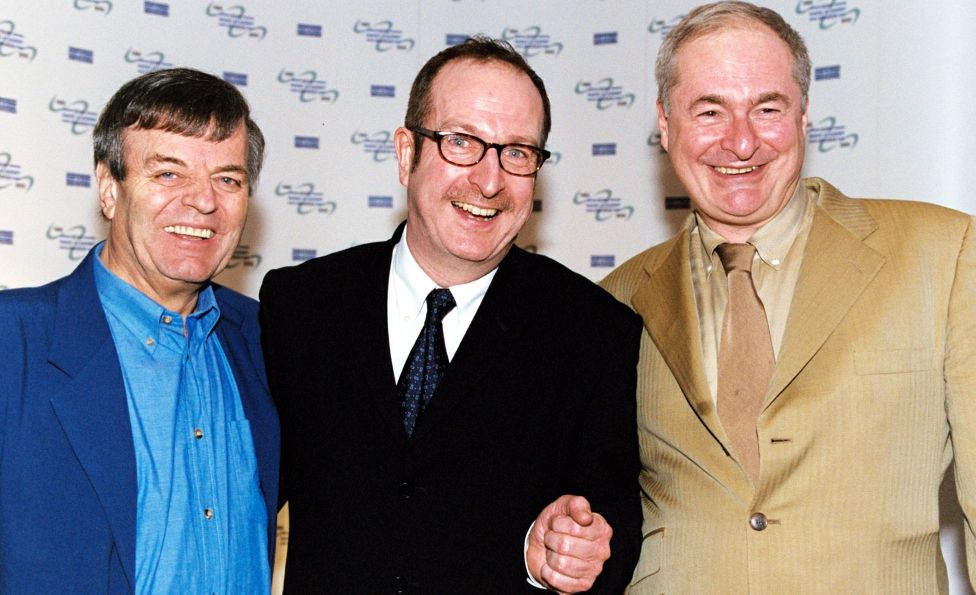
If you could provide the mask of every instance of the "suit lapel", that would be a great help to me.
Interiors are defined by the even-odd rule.
[[[59,292],[53,342],[48,362],[68,377],[62,390],[51,398],[51,404],[75,455],[88,476],[108,519],[123,568],[130,585],[134,586],[136,506],[136,478],[134,449],[124,386],[116,349],[94,285],[93,250],[83,263],[65,282]]]
[[[877,224],[859,204],[846,198],[824,182],[815,179],[810,181],[821,194],[820,203],[815,212],[789,314],[779,357],[766,398],[765,408],[779,396],[828,338],[884,264],[884,257],[865,244],[863,240],[876,229]]]

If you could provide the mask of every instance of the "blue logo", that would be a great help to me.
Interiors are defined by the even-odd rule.
[[[86,133],[95,126],[97,119],[97,113],[89,111],[89,103],[84,100],[77,100],[69,103],[54,96],[49,103],[49,108],[51,112],[60,113],[62,122],[70,125],[70,130],[72,134],[79,135]]]
[[[244,6],[240,5],[228,6],[211,2],[206,9],[207,16],[217,18],[219,27],[227,28],[228,37],[235,38],[246,36],[261,40],[267,35],[267,28],[256,24],[255,19],[247,14]]]
[[[686,16],[682,14],[668,19],[657,17],[653,17],[648,27],[648,31],[653,34],[659,34],[662,39]]]
[[[297,26],[297,35],[300,36],[317,37],[322,38],[322,26],[320,25],[299,23]]]
[[[15,98],[0,97],[0,112],[7,112],[11,113],[16,114],[17,110],[17,102]]]
[[[314,136],[294,136],[294,147],[304,149],[319,149],[319,138]]]
[[[66,172],[66,185],[69,186],[89,188],[91,187],[91,175],[83,173]]]
[[[447,33],[445,36],[445,46],[449,46],[448,47],[460,44],[470,37],[468,34],[457,34]]]
[[[565,45],[561,42],[553,41],[550,35],[542,32],[540,26],[530,26],[520,30],[513,27],[507,27],[503,30],[502,39],[508,42],[520,53],[527,58],[545,54],[558,56],[562,51]]]
[[[853,7],[849,8],[847,0],[799,0],[796,7],[796,13],[800,15],[808,14],[809,21],[819,23],[819,28],[823,30],[829,29],[839,24],[852,24],[856,23],[861,12],[859,8]]]
[[[280,181],[275,190],[275,195],[287,197],[287,205],[295,206],[298,215],[307,215],[313,213],[332,214],[336,209],[337,205],[335,201],[326,201],[322,192],[317,192],[313,183],[290,184]]]
[[[84,225],[75,225],[68,228],[51,224],[48,229],[46,235],[49,240],[57,240],[59,249],[66,252],[70,261],[77,261],[84,257],[97,241],[93,235],[89,235]]]
[[[225,71],[223,74],[223,80],[232,84],[239,87],[244,87],[248,85],[248,76],[244,73],[240,73]]]
[[[97,12],[101,12],[105,15],[109,14],[113,7],[113,3],[108,0],[74,0],[73,4],[76,10],[85,10],[92,9]]]
[[[150,52],[143,52],[131,48],[125,53],[124,60],[128,63],[133,63],[137,65],[137,71],[141,74],[162,69],[170,68],[174,65],[166,61],[163,53],[158,51]]]
[[[68,58],[69,60],[93,64],[93,51],[87,49],[72,47],[68,47]]]
[[[395,85],[370,85],[370,95],[373,97],[395,97]]]
[[[541,212],[543,209],[543,201],[539,199],[533,199],[532,212]]]
[[[239,245],[235,250],[230,260],[227,265],[226,269],[236,268],[237,266],[252,267],[258,267],[262,261],[261,255],[256,253],[252,253],[250,245]]]
[[[592,156],[607,156],[616,155],[616,143],[594,143],[592,146]]]
[[[620,197],[614,196],[611,189],[603,189],[596,192],[579,191],[574,196],[573,200],[574,204],[584,205],[586,212],[593,214],[595,220],[601,222],[613,219],[629,220],[636,209],[631,205],[623,205]]]
[[[668,197],[665,197],[665,210],[689,210],[691,207],[690,197],[686,196],[672,196]]]
[[[395,155],[391,132],[387,131],[382,131],[371,133],[361,132],[357,130],[352,135],[350,141],[355,145],[362,145],[364,152],[372,155],[373,161],[378,162],[386,161]]]
[[[388,209],[393,207],[393,197],[388,195],[368,195],[368,208],[386,208]]]
[[[853,149],[857,144],[860,135],[853,133],[847,133],[845,125],[838,124],[834,116],[824,118],[815,124],[808,124],[807,131],[807,143],[813,145],[817,145],[819,152],[826,153],[838,149]]]
[[[367,42],[373,44],[374,49],[378,52],[386,52],[394,49],[407,52],[411,51],[415,45],[415,39],[404,37],[402,29],[394,29],[393,21],[385,20],[372,23],[358,19],[353,28],[354,33],[364,35]]]
[[[0,22],[0,57],[5,57],[16,56],[32,62],[38,51],[34,46],[26,45],[23,36],[15,31],[16,27],[12,20],[4,20]]]
[[[0,230],[0,244],[7,245],[14,245],[14,234],[13,230]]]
[[[624,93],[622,87],[615,84],[613,78],[607,77],[595,82],[587,81],[580,81],[576,84],[575,93],[579,95],[584,95],[589,102],[593,102],[598,110],[605,110],[614,107],[624,107],[628,108],[634,104],[636,97],[633,93]]]
[[[618,32],[612,32],[594,33],[593,38],[593,45],[614,45],[618,43]]]
[[[147,14],[156,16],[169,17],[169,5],[161,2],[145,1],[144,4],[144,13]]]
[[[0,152],[0,190],[13,187],[27,192],[33,187],[34,181],[34,177],[29,175],[22,175],[20,165],[13,163],[11,154],[6,152]]]
[[[335,102],[339,96],[339,91],[328,87],[326,81],[318,79],[316,71],[308,70],[299,73],[286,69],[282,69],[278,76],[278,82],[288,84],[291,92],[297,94],[301,102],[310,102],[318,100],[330,103]]]
[[[615,255],[591,255],[590,260],[590,264],[591,268],[613,268],[615,265]]]
[[[292,260],[300,262],[309,260],[317,256],[317,249],[308,249],[294,248],[292,251]]]
[[[831,66],[819,67],[814,69],[814,78],[818,81],[822,80],[841,79],[841,65],[833,65]]]

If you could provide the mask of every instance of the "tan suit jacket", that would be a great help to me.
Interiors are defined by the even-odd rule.
[[[601,283],[644,320],[637,395],[644,519],[641,555],[630,593],[946,593],[946,570],[939,551],[938,491],[943,475],[955,455],[958,492],[966,517],[966,546],[971,583],[976,565],[971,523],[976,521],[976,230],[970,216],[929,204],[847,198],[823,180],[812,178],[801,181],[818,193],[818,202],[776,366],[757,426],[762,474],[755,487],[732,456],[704,374],[700,333],[689,264],[689,224],[675,237],[630,259]],[[768,526],[762,531],[751,528],[750,517],[764,514]]]

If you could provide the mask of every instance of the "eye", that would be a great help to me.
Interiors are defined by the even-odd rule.
[[[216,181],[222,186],[234,191],[241,189],[244,185],[243,179],[234,176],[226,175],[221,175],[216,177]]]
[[[459,149],[465,149],[470,147],[472,143],[466,136],[458,134],[451,134],[444,137],[443,142],[447,144],[452,148]]]
[[[718,112],[715,110],[707,110],[705,111],[700,113],[699,116],[702,117],[707,117],[709,118],[718,116]]]
[[[155,175],[155,179],[160,183],[164,185],[173,185],[179,181],[179,175],[172,171],[167,171],[160,172]]]
[[[508,160],[517,161],[523,161],[529,159],[529,152],[525,149],[514,145],[505,146],[505,155]]]

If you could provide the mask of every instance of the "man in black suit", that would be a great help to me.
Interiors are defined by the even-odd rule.
[[[634,394],[640,324],[630,311],[582,277],[551,260],[519,249],[513,242],[531,213],[536,173],[549,154],[543,148],[550,128],[549,102],[542,81],[518,53],[505,43],[478,37],[440,52],[423,67],[413,84],[404,126],[394,133],[400,180],[407,190],[407,221],[388,242],[363,245],[268,274],[261,291],[263,339],[272,391],[279,408],[283,433],[282,494],[290,502],[291,526],[285,587],[290,592],[382,593],[516,593],[541,587],[561,592],[622,592],[631,577],[641,537]]]

